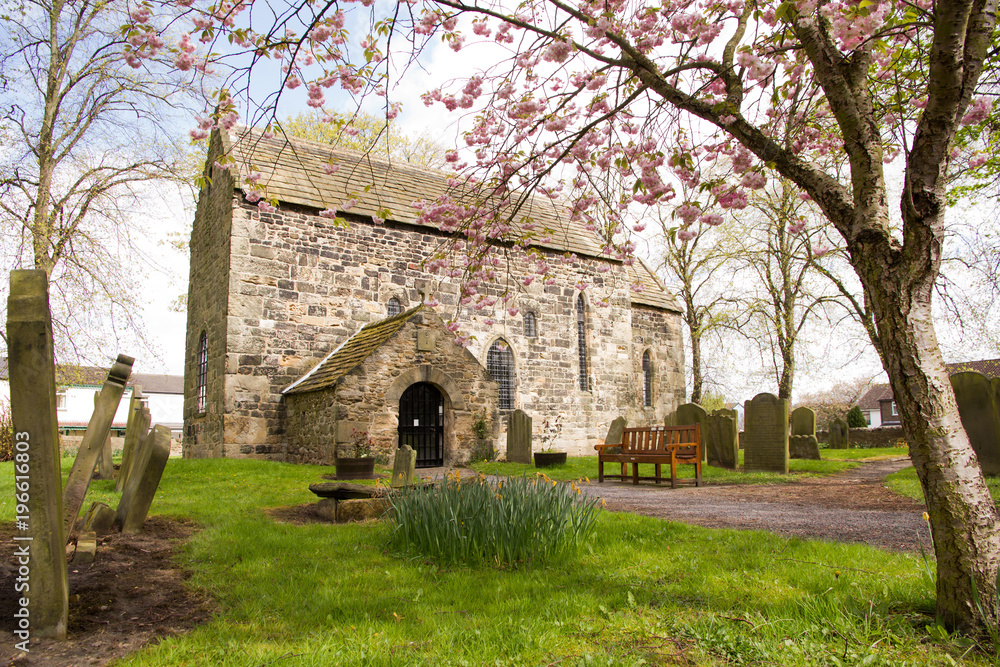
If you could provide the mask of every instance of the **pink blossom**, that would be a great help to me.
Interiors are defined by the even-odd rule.
[[[329,218],[331,219],[336,217],[337,213],[334,209],[323,209],[318,214],[320,217]]]
[[[324,173],[328,175],[332,175],[336,173],[340,170],[341,166],[342,165],[329,163],[328,164],[324,164],[323,169]]]
[[[680,230],[677,234],[677,238],[684,242],[694,239],[698,234],[694,231],[686,229]]]
[[[985,154],[977,153],[970,158],[968,165],[969,169],[975,169],[981,166],[987,162],[988,158]]]
[[[989,99],[984,97],[980,97],[975,99],[969,107],[967,113],[961,120],[962,125],[970,125],[982,122],[988,117],[992,109],[992,105]]]
[[[446,328],[449,332],[453,333],[459,330],[460,326],[459,322],[450,321],[446,324]]]
[[[276,207],[273,206],[266,201],[262,200],[257,204],[260,213],[272,213],[276,211]]]

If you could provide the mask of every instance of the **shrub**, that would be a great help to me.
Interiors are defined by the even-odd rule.
[[[13,427],[9,403],[4,401],[0,403],[0,461],[4,462],[13,460],[14,450]]]
[[[848,411],[846,419],[849,428],[863,428],[868,425],[863,413],[859,406],[855,405]]]
[[[490,462],[496,459],[497,451],[494,447],[490,425],[482,414],[477,414],[472,428],[475,441],[470,460],[471,464],[483,461]]]
[[[572,553],[591,532],[598,509],[597,500],[583,497],[579,488],[573,483],[558,483],[539,473],[534,477],[511,478],[492,481],[484,477],[462,480],[456,474],[430,486],[409,488],[391,497],[394,527],[390,539],[392,547],[398,551],[419,553],[449,563],[488,564],[504,567],[513,567],[530,562],[541,562]]]

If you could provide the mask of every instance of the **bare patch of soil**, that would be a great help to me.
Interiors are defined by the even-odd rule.
[[[4,639],[0,652],[0,664],[39,667],[104,665],[161,638],[186,631],[207,620],[212,612],[210,602],[184,585],[187,574],[174,564],[173,553],[178,542],[188,538],[196,529],[194,523],[153,516],[147,519],[142,533],[137,535],[110,534],[99,539],[96,560],[89,564],[68,566],[69,600],[68,641],[33,639],[26,654],[15,649],[13,614],[16,608],[13,523],[0,524],[0,626]]]
[[[685,486],[674,489],[643,483],[638,486],[619,482],[592,483],[587,490],[590,495],[603,497],[612,511],[632,512],[704,527],[770,531],[780,535],[848,542],[863,543],[894,551],[919,551],[921,545],[931,553],[933,548],[926,523],[922,519],[923,505],[889,490],[883,483],[884,477],[911,464],[907,458],[866,463],[857,468],[826,477],[802,479],[791,484]]]
[[[316,504],[302,504],[304,505],[269,508],[263,510],[265,514],[276,521],[296,525],[303,525],[313,523],[334,523],[329,520],[319,516],[316,512]]]

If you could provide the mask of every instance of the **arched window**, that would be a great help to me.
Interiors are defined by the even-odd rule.
[[[524,312],[524,337],[533,338],[537,336],[536,318],[534,313],[530,311]]]
[[[200,337],[197,361],[196,407],[196,413],[205,413],[207,409],[207,376],[208,354],[208,345],[207,332],[203,332]]]
[[[586,337],[586,316],[584,300],[581,293],[578,297],[576,306],[577,316],[578,349],[579,365],[579,383],[580,389],[585,391],[589,390],[587,360]]]
[[[499,339],[490,346],[487,356],[487,369],[492,379],[499,384],[499,409],[508,411],[514,409],[514,364],[513,355],[509,345],[503,339]]]
[[[652,407],[652,364],[649,352],[647,351],[643,353],[642,361],[643,383],[643,405],[646,407]]]
[[[402,312],[402,308],[399,300],[395,297],[391,297],[388,301],[387,306],[388,317],[393,317],[400,314]]]

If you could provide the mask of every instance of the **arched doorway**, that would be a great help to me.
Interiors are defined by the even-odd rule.
[[[442,466],[444,462],[444,404],[441,392],[434,385],[424,382],[419,382],[408,387],[400,397],[399,408],[398,447],[409,445],[416,453],[416,467],[421,468]]]

